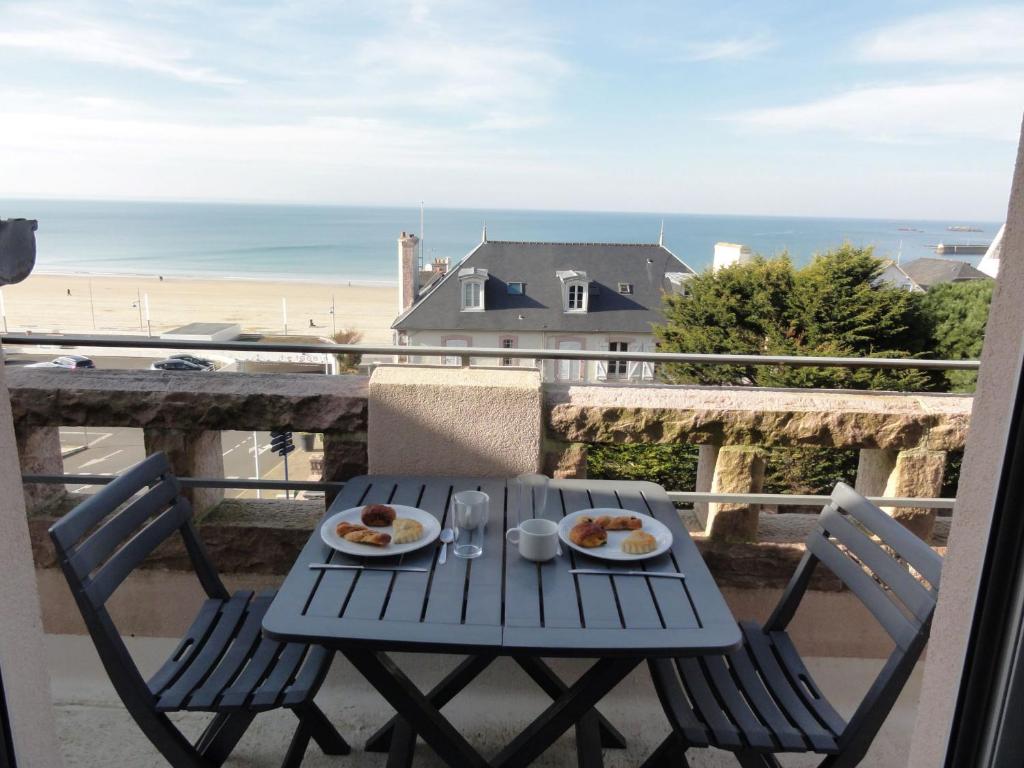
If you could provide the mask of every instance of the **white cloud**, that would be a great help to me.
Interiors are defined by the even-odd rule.
[[[1024,6],[994,5],[985,7],[965,8],[916,16],[880,29],[862,40],[858,46],[860,55],[863,59],[882,62],[943,62],[960,65],[969,65],[981,63],[1024,63]]]
[[[1021,106],[1024,102],[1024,76],[985,76],[976,78],[926,84],[894,84],[856,88],[826,98],[795,105],[753,110],[733,115],[727,118],[744,127],[784,132],[825,132],[851,136],[869,141],[896,142],[962,138],[1014,141],[1018,138],[1021,120]]]
[[[775,47],[776,43],[772,38],[766,35],[756,35],[743,38],[733,38],[684,44],[681,51],[680,58],[687,61],[738,60],[750,59]]]
[[[77,62],[95,63],[121,68],[152,72],[188,82],[217,85],[233,84],[240,81],[209,68],[195,65],[188,47],[177,45],[149,32],[87,17],[75,18],[65,9],[60,12],[45,8],[36,8],[23,13],[8,13],[0,30],[0,48],[15,48]]]

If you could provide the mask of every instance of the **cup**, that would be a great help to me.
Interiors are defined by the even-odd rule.
[[[539,562],[544,562],[552,559],[556,556],[558,549],[558,525],[553,521],[541,518],[533,518],[522,521],[519,526],[508,530],[506,534],[507,541],[518,546],[520,556],[528,560]]]
[[[468,559],[479,557],[483,551],[483,544],[488,513],[489,499],[488,495],[480,491],[468,490],[453,494],[451,506],[451,515],[454,538],[453,553],[458,557]]]

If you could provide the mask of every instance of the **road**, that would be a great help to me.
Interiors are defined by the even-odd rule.
[[[66,454],[76,448],[86,446],[85,450],[75,451],[64,459],[64,472],[68,474],[99,475],[117,474],[145,458],[142,430],[135,428],[87,428],[76,427],[60,429],[62,447]],[[222,435],[222,448],[224,459],[224,474],[227,479],[253,479],[256,475],[253,432],[225,431]],[[263,479],[284,480],[284,460],[269,451],[269,432],[255,432],[255,440],[259,447],[259,477]],[[290,480],[306,480],[309,475],[310,454],[303,450],[296,434],[296,450],[288,456]],[[285,498],[285,491],[266,490],[228,489],[225,495],[230,498]],[[94,493],[101,486],[91,485],[68,485],[68,492],[76,494]]]

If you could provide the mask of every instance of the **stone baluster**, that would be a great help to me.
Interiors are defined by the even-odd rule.
[[[52,474],[59,475],[64,472],[61,443],[58,427],[48,426],[29,426],[19,425],[16,429],[16,441],[22,474]],[[56,506],[67,495],[63,484],[24,484],[23,489],[26,509],[29,515]]]
[[[883,449],[861,449],[859,456],[856,490],[867,496],[918,497],[941,497],[947,455],[946,451],[923,448],[911,448],[899,451]],[[934,526],[936,510],[932,508],[906,508],[882,507],[885,511],[922,539],[929,542]]]
[[[756,447],[746,446],[723,446],[718,449],[710,490],[714,493],[760,493],[763,489],[765,463],[762,451]],[[743,503],[709,503],[705,533],[710,539],[722,541],[753,541],[757,540],[760,505]]]
[[[160,451],[166,453],[175,474],[180,477],[224,478],[224,470],[221,431],[206,431],[147,427],[143,429],[145,451],[147,455]],[[206,514],[224,498],[224,488],[186,488],[183,493],[191,502],[197,519]]]
[[[698,457],[695,488],[695,492],[711,492],[715,473],[715,468],[721,446],[705,444],[698,446]],[[707,527],[709,517],[710,507],[709,502],[695,502],[694,511],[701,525]]]

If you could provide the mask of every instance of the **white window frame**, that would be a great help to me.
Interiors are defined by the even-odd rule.
[[[618,361],[608,361],[606,373],[607,378],[627,378],[629,373],[629,361],[620,360]],[[608,342],[608,351],[613,352],[628,352],[630,342],[626,340],[613,339]]]
[[[499,339],[499,347],[503,349],[516,349],[518,346],[518,339],[514,336],[501,336]],[[500,358],[500,365],[504,367],[513,367],[519,364],[519,358]]]
[[[485,292],[484,279],[480,278],[465,278],[461,281],[460,294],[461,311],[466,312],[476,312],[485,311]],[[467,293],[473,290],[475,288],[477,303],[473,304],[467,303]]]
[[[521,281],[511,281],[506,285],[508,286],[507,291],[508,295],[525,295],[526,283]],[[511,286],[518,286],[520,287],[519,291],[513,291]]]
[[[567,313],[586,313],[588,310],[589,292],[587,283],[581,280],[572,280],[565,283],[563,298],[564,300],[564,311]],[[579,306],[572,307],[572,300],[574,292],[576,292],[579,300]]]
[[[633,290],[633,284],[626,282],[619,282],[618,285],[618,293],[622,295],[632,295],[634,291]]]

